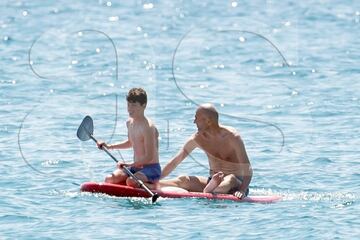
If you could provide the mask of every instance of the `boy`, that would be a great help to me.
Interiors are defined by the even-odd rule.
[[[144,114],[147,102],[147,93],[141,88],[131,88],[126,98],[127,100],[127,110],[129,114],[129,118],[126,123],[128,130],[128,139],[122,142],[113,144],[107,144],[104,142],[98,142],[97,144],[100,149],[105,147],[110,150],[115,149],[120,149],[133,148],[134,152],[134,161],[132,164],[118,163],[118,168],[110,175],[105,178],[105,182],[117,184],[118,183],[134,187],[139,187],[136,181],[130,177],[128,175],[122,168],[125,166],[140,180],[144,182],[151,189],[156,189],[161,175],[161,168],[159,163],[158,150],[158,131],[154,124]]]

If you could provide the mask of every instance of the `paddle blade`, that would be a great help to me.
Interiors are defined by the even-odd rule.
[[[77,137],[82,141],[86,141],[90,139],[90,137],[93,133],[94,128],[93,125],[93,121],[91,117],[90,116],[86,116],[83,120],[81,124],[78,129],[77,133]]]

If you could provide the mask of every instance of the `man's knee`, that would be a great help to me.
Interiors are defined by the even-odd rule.
[[[240,184],[241,184],[241,181],[240,183],[238,179],[234,174],[230,174],[226,177],[228,177],[229,184],[233,187],[235,187]]]
[[[179,187],[184,188],[188,188],[190,184],[190,177],[185,175],[182,175],[176,178],[176,183],[177,183]]]
[[[177,177],[177,181],[181,182],[186,183],[190,182],[190,177],[185,175],[180,175],[182,176]]]

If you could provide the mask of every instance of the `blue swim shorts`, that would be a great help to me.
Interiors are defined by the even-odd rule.
[[[129,169],[134,175],[136,172],[140,172],[144,174],[147,178],[150,183],[153,183],[159,180],[161,176],[161,168],[159,163],[156,163],[152,164],[144,165],[143,168],[138,168],[132,167]]]

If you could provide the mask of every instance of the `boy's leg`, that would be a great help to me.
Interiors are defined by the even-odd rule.
[[[128,177],[128,175],[121,169],[117,169],[110,175],[106,176],[105,181],[107,183],[111,183],[116,184],[125,182]]]
[[[158,181],[151,183],[149,181],[145,174],[140,171],[134,174],[136,178],[142,181],[149,189],[153,189],[154,190],[159,188],[158,183]],[[140,186],[137,182],[136,180],[131,177],[128,177],[126,181],[126,185],[137,188],[141,187]]]

